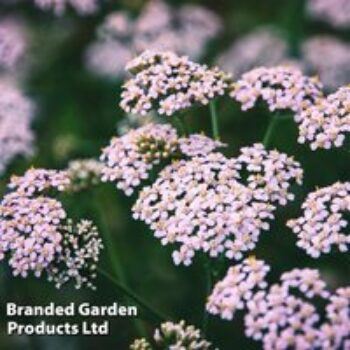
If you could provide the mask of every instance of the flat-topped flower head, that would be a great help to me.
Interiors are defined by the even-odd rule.
[[[9,185],[10,192],[5,195],[0,205],[0,261],[7,258],[14,275],[26,277],[32,272],[38,277],[45,273],[58,287],[72,279],[78,289],[82,286],[93,287],[91,280],[95,277],[95,269],[99,254],[102,247],[101,241],[98,237],[96,228],[89,222],[83,220],[79,223],[75,224],[67,218],[67,214],[60,201],[47,195],[69,190],[70,182],[67,172],[42,169],[31,169],[21,177],[13,177]]]
[[[186,137],[180,138],[178,142],[181,153],[185,155],[190,157],[199,156],[203,156],[212,152],[219,148],[227,147],[226,145],[219,141],[210,138],[204,135],[198,134],[193,134]]]
[[[227,92],[231,82],[230,76],[216,68],[210,69],[206,66],[195,63],[191,61],[185,56],[178,56],[171,52],[146,51],[127,64],[127,68],[134,76],[124,84],[124,89],[120,106],[127,112],[144,115],[151,110],[156,110],[159,114],[171,116],[178,111],[188,108],[194,104],[200,104],[204,105],[208,104],[211,99],[223,95]]]
[[[300,111],[310,105],[314,104],[318,99],[322,97],[322,87],[317,79],[304,76],[300,70],[294,67],[282,66],[268,68],[264,67],[256,68],[246,73],[235,83],[230,95],[234,99],[238,101],[242,106],[242,110],[246,110],[250,109],[256,105],[258,101],[262,100],[266,103],[270,111],[285,110],[290,110],[296,112]]]
[[[281,205],[285,205],[290,201],[294,199],[294,194],[289,191],[291,186],[295,183],[301,185],[303,178],[303,171],[300,164],[286,154],[276,151],[267,151],[262,144],[254,144],[253,146],[241,148],[241,153],[237,158],[237,162],[240,166],[241,180],[245,182],[249,188],[253,189],[257,198],[273,203],[276,202]],[[248,178],[243,178],[246,173]]]
[[[8,164],[17,156],[30,156],[33,152],[33,142],[34,136],[30,125],[32,120],[34,108],[32,101],[25,97],[19,89],[11,83],[6,81],[1,80],[0,83],[0,174],[4,172]]]
[[[154,232],[155,236],[160,239],[163,245],[174,243],[179,247],[173,254],[173,259],[176,264],[190,265],[196,252],[201,250],[213,258],[223,254],[230,258],[240,259],[244,251],[252,250],[255,246],[261,231],[269,229],[268,219],[272,219],[274,207],[268,203],[258,202],[254,196],[254,191],[236,181],[238,175],[235,162],[218,153],[211,153],[204,157],[196,157],[188,161],[182,160],[169,165],[161,172],[153,185],[142,190],[136,203],[133,208],[134,218],[139,219],[146,222]]]
[[[223,319],[232,320],[237,311],[245,309],[247,303],[257,291],[266,288],[267,284],[265,278],[271,268],[263,262],[265,261],[255,259],[253,256],[244,260],[240,263],[229,268],[225,277],[221,281],[217,282],[207,301],[206,311],[214,315],[218,315]]]
[[[256,340],[261,340],[263,343],[263,348],[267,350],[274,349],[278,350],[291,348],[296,349],[318,349],[320,338],[319,324],[320,318],[315,306],[310,302],[310,298],[318,296],[327,300],[329,294],[325,287],[325,283],[321,280],[317,270],[305,269],[296,269],[281,275],[281,284],[274,284],[268,290],[257,292],[247,304],[248,308],[248,312],[245,318],[246,335]],[[294,289],[298,289],[298,293],[294,295]]]
[[[100,253],[103,248],[102,241],[96,228],[91,221],[86,220],[82,220],[75,225],[71,219],[64,225],[60,226],[60,231],[62,235],[61,250],[54,262],[48,267],[48,280],[54,282],[56,287],[59,288],[66,283],[73,279],[75,288],[79,289],[84,286],[95,290],[94,281],[96,274],[97,263],[99,259]]]
[[[104,167],[103,163],[95,159],[91,158],[92,159],[79,159],[69,162],[66,172],[69,179],[70,179],[69,190],[76,192],[86,189],[92,186],[96,185],[101,182],[102,172]]]
[[[82,16],[89,15],[95,13],[98,9],[98,0],[34,0],[35,4],[40,8],[44,10],[51,10],[57,15],[62,15],[66,12],[67,8],[73,8],[78,14]]]
[[[109,146],[104,149],[100,158],[104,164],[102,171],[102,181],[107,181],[116,182],[118,188],[124,191],[127,195],[131,195],[135,187],[139,186],[142,180],[147,179],[152,168],[162,160],[167,159],[177,151],[177,144],[178,138],[176,130],[169,125],[164,125],[148,124],[135,130],[131,130],[126,134],[117,138],[113,138]]]
[[[307,70],[308,71],[319,76],[322,83],[327,90],[333,91],[342,86],[349,84],[350,80],[350,68],[348,64],[350,57],[350,45],[348,42],[340,40],[336,37],[328,35],[318,35],[310,38],[303,42],[302,47],[302,58]]]
[[[24,29],[19,21],[11,18],[5,18],[0,21],[0,69],[11,70],[15,68],[23,57],[26,52],[27,46],[27,40]]]
[[[52,170],[44,169],[38,169],[32,168],[27,171],[23,176],[12,176],[9,184],[9,188],[19,193],[29,197],[34,194],[41,193],[50,189],[55,189],[58,191],[63,191],[67,189],[70,185],[70,179],[67,172],[63,171]]]
[[[338,182],[330,186],[319,189],[309,194],[302,206],[303,211],[303,216],[293,220],[289,220],[287,224],[293,231],[297,235],[298,239],[297,246],[303,249],[314,258],[318,258],[321,254],[330,253],[332,248],[336,247],[342,252],[347,251],[350,243],[350,235],[345,233],[345,229],[348,225],[344,215],[350,211],[350,183],[347,182],[343,183]]]
[[[328,23],[335,27],[341,28],[345,29],[350,27],[350,5],[349,1],[345,0],[331,0],[333,1],[325,0],[307,0],[307,10],[310,16]]]
[[[346,86],[347,87],[342,87],[332,94],[323,99],[319,100],[316,104],[308,106],[307,108],[297,114],[295,118],[299,125],[299,136],[298,141],[301,143],[309,143],[312,150],[319,149],[317,148],[329,149],[332,147],[339,147],[343,146],[346,136],[350,131],[350,87]]]
[[[149,341],[143,338],[141,339],[136,339],[130,346],[130,350],[167,350],[171,349],[178,350],[182,349],[191,350],[207,350],[214,349],[211,343],[204,339],[201,334],[200,330],[191,325],[187,325],[184,320],[177,323],[168,321],[161,324],[155,331],[152,339]]]

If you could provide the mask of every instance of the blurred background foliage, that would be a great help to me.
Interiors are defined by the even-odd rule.
[[[96,28],[111,11],[123,9],[136,16],[146,2],[139,0],[104,1],[97,15],[81,17],[72,12],[58,17],[35,8],[30,1],[19,2],[13,6],[0,5],[1,15],[14,14],[24,19],[30,30],[30,72],[24,84],[24,91],[36,101],[37,109],[34,125],[36,137],[36,155],[29,159],[16,159],[1,178],[0,191],[4,193],[6,184],[12,174],[21,174],[29,167],[64,168],[71,159],[99,156],[100,150],[116,132],[116,125],[125,115],[118,106],[122,81],[99,78],[87,70],[84,64],[84,50],[94,40]],[[171,257],[171,248],[163,247],[143,223],[133,221],[129,212],[136,197],[127,198],[110,184],[103,184],[66,199],[67,210],[73,217],[93,219],[104,235],[108,235],[111,241],[100,263],[112,273],[116,273],[130,288],[171,319],[184,319],[197,326],[201,326],[204,304],[206,299],[205,272],[202,259],[196,259],[191,267],[174,267]],[[301,200],[313,189],[349,178],[349,154],[342,150],[311,152],[308,147],[297,144],[297,127],[291,119],[280,122],[271,142],[271,146],[295,156],[305,169],[305,184],[297,190],[297,201],[278,211],[270,232],[263,235],[255,255],[264,258],[273,268],[270,280],[276,280],[282,271],[299,266],[318,267],[331,286],[339,286],[349,282],[350,264],[339,254],[331,254],[314,261],[295,246],[296,240],[291,231],[285,227],[285,221],[299,213]],[[84,301],[104,305],[114,302],[129,303],[127,299],[100,275],[97,282],[98,291],[74,290],[66,287],[59,291],[44,280],[12,278],[4,262],[0,268],[1,325],[0,349],[75,349],[127,349],[132,339],[139,336],[140,326],[131,319],[116,318],[111,320],[110,336],[100,337],[6,337],[5,301],[11,301],[21,304],[43,304],[53,301],[58,304]],[[225,27],[220,36],[211,42],[202,61],[209,64],[236,39],[260,26],[271,25],[281,29],[290,45],[290,55],[298,57],[302,40],[314,34],[331,34],[346,40],[350,39],[349,31],[337,30],[326,24],[309,19],[304,15],[304,0],[247,0],[185,1],[173,0],[174,8],[184,3],[196,3],[210,8],[222,18]],[[235,156],[240,147],[261,141],[267,126],[269,113],[263,107],[247,112],[241,112],[238,105],[223,98],[218,104],[222,139],[230,145],[226,153]],[[210,316],[208,338],[222,350],[260,348],[243,335],[242,316],[230,323]],[[210,134],[208,109],[200,107],[186,111],[185,116],[190,122],[192,130],[204,130]],[[141,324],[143,331],[150,333],[156,325],[152,319]],[[115,256],[119,264],[113,264],[108,256],[108,248]],[[62,322],[64,319],[54,318],[48,322]]]

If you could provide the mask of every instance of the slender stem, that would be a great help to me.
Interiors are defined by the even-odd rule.
[[[217,140],[220,140],[220,135],[219,131],[218,118],[215,101],[213,99],[209,104],[211,117],[211,121],[213,137]]]
[[[211,267],[209,262],[208,261],[205,265],[206,286],[206,298],[209,296],[212,290],[213,284],[213,279]],[[202,332],[205,337],[206,335],[208,330],[209,320],[209,314],[206,309],[206,301],[204,305],[202,324]]]
[[[122,292],[124,295],[132,300],[148,313],[149,317],[151,318],[158,323],[164,322],[164,321],[168,319],[165,317],[157,311],[152,307],[145,301],[124,285],[121,283],[113,276],[102,268],[97,268],[98,272],[102,275],[114,285],[118,291]]]
[[[187,133],[185,124],[178,115],[176,115],[173,117],[176,125],[180,132],[183,136],[186,136]]]
[[[271,142],[272,138],[272,136],[276,128],[278,122],[279,116],[276,114],[272,116],[268,126],[263,139],[263,143],[266,149],[267,148],[268,148]]]

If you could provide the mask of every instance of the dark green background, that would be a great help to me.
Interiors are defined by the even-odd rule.
[[[137,14],[143,1],[108,1],[96,16],[81,18],[72,13],[59,18],[34,8],[28,1],[14,7],[0,7],[2,13],[14,13],[22,15],[33,30],[32,45],[32,69],[24,89],[36,100],[38,111],[34,126],[37,137],[37,153],[34,159],[14,161],[0,183],[0,192],[4,192],[9,176],[14,173],[21,174],[30,166],[53,168],[64,168],[70,159],[81,157],[98,157],[100,150],[116,132],[116,122],[124,116],[118,107],[121,81],[108,82],[95,77],[85,69],[83,61],[84,50],[94,38],[95,28],[110,10],[124,8]],[[165,315],[175,320],[184,319],[197,326],[201,325],[205,296],[205,274],[202,257],[197,257],[191,267],[174,267],[171,257],[172,247],[162,247],[145,225],[132,220],[130,210],[135,198],[127,198],[111,185],[102,185],[64,200],[71,216],[78,218],[84,217],[93,219],[104,235],[110,236],[127,285]],[[318,267],[332,287],[348,284],[350,265],[341,254],[331,254],[316,261],[311,259],[295,246],[296,240],[291,231],[285,227],[286,220],[299,214],[301,200],[317,186],[329,185],[336,181],[349,179],[349,153],[344,150],[310,152],[308,145],[297,145],[297,128],[292,120],[282,120],[272,139],[272,146],[295,156],[302,164],[305,171],[305,181],[302,188],[296,188],[297,201],[278,211],[270,232],[262,235],[256,254],[272,265],[271,281],[276,281],[281,272],[294,267]],[[6,317],[4,311],[5,301],[12,301],[22,304],[44,304],[51,301],[60,304],[85,301],[105,305],[115,301],[127,303],[123,295],[102,277],[98,277],[98,292],[78,291],[66,287],[58,291],[45,280],[12,278],[6,263],[0,265],[0,349],[106,349],[123,350],[139,334],[132,319],[111,319],[111,334],[107,337],[9,337],[5,335]],[[335,30],[324,24],[308,20],[303,13],[303,1],[297,0],[241,0],[195,1],[211,8],[223,17],[225,24],[224,34],[211,44],[204,61],[209,63],[237,37],[261,25],[271,24],[283,29],[291,46],[291,55],[297,56],[300,42],[314,33],[331,33],[345,39],[349,38],[349,32]],[[222,139],[230,145],[227,154],[237,155],[240,147],[261,141],[268,123],[268,112],[260,107],[244,114],[233,101],[224,99],[218,102]],[[222,350],[237,349],[259,349],[260,345],[244,338],[241,314],[232,322],[224,322],[217,318],[210,317],[208,338]],[[208,109],[196,108],[184,113],[193,130],[210,132]],[[151,319],[141,324],[150,335],[157,324]],[[110,271],[114,271],[105,251],[100,264]],[[174,7],[187,1],[173,1]],[[51,322],[62,322],[62,319],[54,318]],[[141,316],[147,318],[141,309]]]

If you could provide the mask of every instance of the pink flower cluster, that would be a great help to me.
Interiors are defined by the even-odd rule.
[[[226,71],[231,72],[234,76],[238,76],[256,67],[264,66],[269,67],[285,63],[288,59],[288,45],[280,33],[268,27],[261,27],[237,39],[218,59],[218,66]]]
[[[252,185],[252,178],[249,187],[239,183],[241,165],[239,159],[229,159],[218,153],[211,153],[203,157],[199,156],[187,161],[183,160],[174,163],[168,166],[161,172],[153,185],[142,190],[133,209],[135,219],[140,219],[146,222],[154,232],[155,236],[161,240],[162,244],[176,243],[180,248],[173,253],[174,264],[181,264],[190,265],[196,252],[201,251],[212,257],[216,257],[223,253],[229,258],[241,259],[244,252],[254,249],[261,231],[270,229],[268,220],[274,218],[273,214],[275,207],[269,201],[269,195],[263,195],[254,189],[262,184]],[[286,170],[287,177],[277,175],[272,181],[276,188],[283,188],[282,194],[277,195],[277,199],[284,194],[285,190],[282,185],[287,179],[294,182],[300,173],[294,169],[299,167],[298,163],[292,163],[290,174]],[[262,172],[266,171],[266,176],[270,176],[270,169],[261,165]],[[266,194],[270,189],[266,185]],[[285,156],[281,154],[282,163]],[[275,166],[271,161],[271,168]],[[260,160],[264,163],[262,156]]]
[[[17,66],[19,62],[23,57],[26,51],[27,46],[27,42],[25,32],[20,22],[14,19],[10,18],[5,18],[0,21],[0,68],[6,70],[13,69]]]
[[[341,147],[345,140],[346,134],[350,133],[350,115],[349,111],[350,105],[350,87],[345,86],[340,88],[334,93],[324,98],[319,100],[314,104],[309,106],[295,115],[295,119],[299,126],[299,136],[298,141],[301,143],[309,142],[312,150],[320,148],[329,149],[332,147]]]
[[[0,260],[4,260],[7,256],[14,275],[26,277],[32,272],[39,278],[45,271],[50,281],[54,281],[57,287],[70,280],[74,280],[76,287],[80,288],[83,284],[89,287],[93,287],[91,280],[96,277],[94,271],[102,245],[101,241],[97,236],[97,232],[90,222],[83,221],[75,225],[69,220],[61,202],[53,198],[48,197],[48,192],[56,191],[60,192],[68,190],[70,185],[70,180],[66,172],[42,169],[31,169],[21,177],[13,177],[9,185],[10,192],[4,197],[0,205]]]
[[[305,64],[307,70],[314,74],[318,74],[324,86],[329,90],[334,90],[344,85],[344,86],[348,84],[350,80],[350,68],[348,64],[350,60],[350,45],[346,42],[331,36],[324,35],[322,36],[318,36],[312,37],[305,41],[302,46],[302,58]]]
[[[253,256],[244,260],[240,263],[229,268],[225,277],[215,285],[213,290],[208,298],[206,306],[206,311],[214,315],[220,315],[221,319],[232,320],[236,312],[239,310],[245,309],[247,303],[258,290],[266,288],[267,284],[265,278],[271,268],[263,262],[265,261],[255,259]]]
[[[350,243],[350,235],[344,231],[348,224],[343,215],[350,211],[350,182],[342,183],[338,182],[330,186],[319,189],[309,194],[302,206],[304,211],[302,216],[296,219],[290,220],[287,224],[298,237],[297,245],[313,257],[317,258],[323,253],[330,253],[333,246],[337,246],[339,250],[343,252],[347,251]]]
[[[34,0],[36,6],[44,10],[51,10],[57,15],[62,15],[66,11],[68,7],[74,8],[77,13],[82,16],[87,15],[94,13],[98,10],[97,0]]]
[[[171,52],[146,51],[127,64],[127,69],[135,76],[124,84],[124,90],[121,95],[122,99],[120,105],[126,112],[143,115],[147,114],[150,110],[155,109],[159,114],[163,114],[169,116],[180,110],[188,108],[195,104],[208,104],[211,99],[225,94],[231,84],[230,76],[216,68],[210,69],[207,66],[198,64],[191,61],[186,57],[181,57]]]
[[[159,0],[154,0],[146,3],[139,16],[134,20],[126,13],[121,11],[115,12],[109,15],[97,31],[98,38],[89,48],[86,55],[87,66],[92,71],[100,75],[111,78],[118,78],[125,75],[124,67],[134,54],[147,50],[169,50],[181,54],[187,55],[194,59],[198,58],[202,55],[208,41],[216,36],[221,27],[220,21],[217,15],[211,11],[199,5],[185,5],[174,8]]]
[[[322,86],[316,78],[311,78],[304,76],[300,70],[293,67],[283,66],[271,67],[273,68],[262,67],[256,68],[244,74],[235,84],[230,96],[242,105],[242,110],[246,110],[250,109],[256,105],[258,101],[263,100],[267,105],[270,111],[283,110],[290,110],[296,112],[300,111],[310,105],[314,104],[318,99],[322,97]]]
[[[109,146],[104,149],[101,156],[101,160],[104,164],[102,168],[102,181],[116,182],[118,188],[124,191],[127,195],[131,195],[136,187],[140,185],[143,180],[147,179],[152,168],[163,160],[177,159],[180,157],[189,157],[207,154],[220,147],[225,146],[221,142],[213,140],[203,135],[192,135],[188,137],[179,137],[176,130],[169,125],[165,124],[155,124],[151,123],[134,130],[131,130],[126,134],[120,137],[113,138]]]
[[[336,27],[347,29],[350,25],[350,5],[349,1],[345,0],[331,0],[333,1],[325,0],[308,0],[307,4],[307,8],[309,15],[315,18],[326,22]]]
[[[30,125],[32,120],[34,108],[33,103],[26,97],[22,93],[18,88],[8,81],[2,80],[0,82],[0,174],[4,172],[8,164],[17,156],[21,155],[28,156],[32,154],[33,150],[33,134]]]

